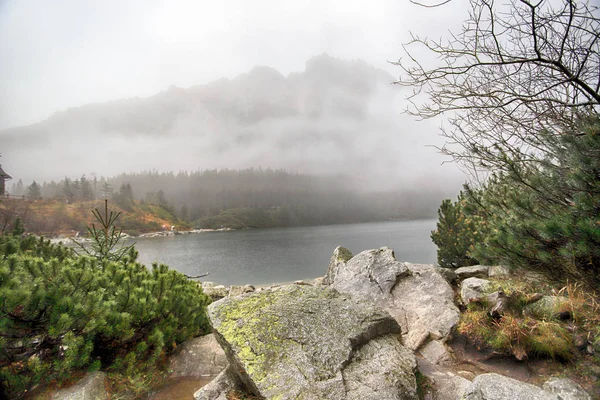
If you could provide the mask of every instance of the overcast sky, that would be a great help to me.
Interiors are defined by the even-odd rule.
[[[138,96],[148,96],[172,86],[188,87],[225,77],[232,78],[258,65],[270,66],[285,74],[303,70],[308,58],[323,53],[346,60],[361,59],[398,77],[399,69],[387,62],[397,60],[402,54],[401,45],[409,40],[409,31],[438,38],[464,19],[466,8],[463,0],[456,0],[448,6],[436,9],[423,9],[404,0],[355,1],[351,0],[286,1],[270,0],[266,1],[135,0],[0,0],[0,129],[37,122],[60,110],[89,103]]]

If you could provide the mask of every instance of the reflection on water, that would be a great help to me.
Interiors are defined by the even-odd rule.
[[[386,246],[394,248],[397,260],[418,263],[435,263],[435,247],[428,236],[435,227],[436,220],[431,220],[402,221],[310,227],[254,229],[224,232],[213,232],[157,238],[136,239],[136,247],[140,254],[139,260],[148,266],[155,261],[165,264],[188,275],[194,276],[209,272],[209,276],[203,279],[226,285],[239,284],[251,284],[258,285],[314,278],[325,275],[332,252],[339,245],[349,248],[354,254],[364,250]]]

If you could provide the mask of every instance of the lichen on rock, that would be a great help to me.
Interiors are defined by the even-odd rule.
[[[226,298],[209,306],[209,314],[217,339],[226,352],[230,364],[248,390],[258,396],[270,399],[310,399],[325,398],[348,399],[416,399],[415,364],[414,356],[400,344],[399,337],[400,328],[394,319],[370,302],[356,300],[325,287],[290,285],[232,298]]]

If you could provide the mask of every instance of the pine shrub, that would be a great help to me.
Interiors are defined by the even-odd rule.
[[[21,397],[34,385],[55,380],[59,382],[66,380],[76,371],[102,368],[129,374],[151,368],[180,342],[208,331],[206,308],[209,300],[197,283],[163,265],[153,265],[151,270],[136,261],[134,249],[117,261],[77,255],[70,249],[30,237],[2,236],[0,240],[0,382],[5,393],[12,398]]]

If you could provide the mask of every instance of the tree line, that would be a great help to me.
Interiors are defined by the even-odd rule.
[[[20,180],[12,185],[10,192],[17,196],[24,195],[28,198],[56,199],[68,203],[108,198],[125,211],[132,211],[136,203],[156,205],[185,222],[203,228],[215,228],[226,227],[235,228],[329,224],[401,219],[432,218],[440,200],[447,194],[435,189],[411,189],[374,192],[358,190],[348,177],[336,177],[316,176],[294,173],[283,170],[250,168],[239,170],[213,170],[169,172],[146,171],[138,173],[123,174],[109,178],[102,177],[89,179],[84,175],[77,179],[69,178],[39,184],[35,181],[26,188]]]

